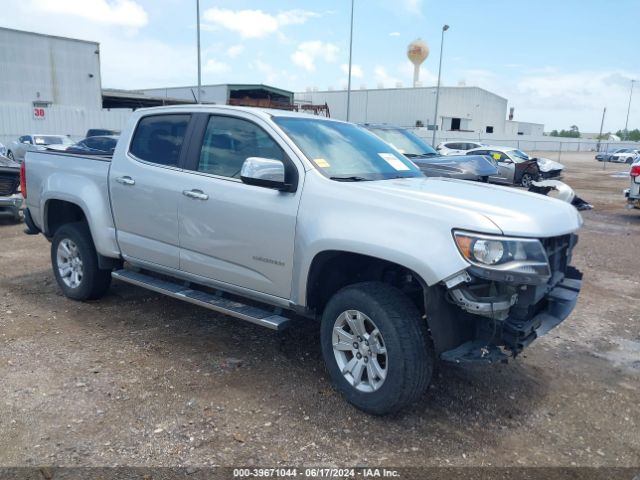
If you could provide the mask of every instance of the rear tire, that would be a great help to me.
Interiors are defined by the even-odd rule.
[[[89,228],[84,222],[65,224],[57,230],[53,238],[51,246],[51,258],[54,275],[58,284],[66,297],[76,300],[86,300],[100,298],[105,294],[111,284],[111,270],[98,269],[98,258]]]
[[[434,358],[425,321],[409,298],[396,288],[380,282],[365,282],[345,287],[334,294],[326,306],[322,316],[321,333],[322,352],[327,369],[336,388],[354,406],[370,414],[381,415],[393,413],[414,402],[424,393],[430,382],[433,370]]]

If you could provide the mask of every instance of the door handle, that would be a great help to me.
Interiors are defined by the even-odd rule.
[[[184,195],[191,198],[202,200],[208,200],[209,196],[205,193],[203,191],[196,189],[192,189],[194,190],[183,190],[183,195]]]
[[[122,177],[118,177],[114,180],[117,180],[115,181],[124,185],[133,185],[135,184],[135,180],[128,176],[124,176]]]

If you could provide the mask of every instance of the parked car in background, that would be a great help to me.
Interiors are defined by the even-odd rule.
[[[21,210],[23,199],[19,191],[20,167],[19,163],[0,154],[0,215],[8,214],[17,222],[22,221]]]
[[[497,162],[498,174],[489,177],[489,182],[513,185],[520,185],[527,188],[531,187],[531,182],[541,177],[540,168],[537,161],[531,158],[523,152],[512,147],[490,146],[486,146],[471,150],[466,155],[484,155],[489,157]]]
[[[635,162],[640,156],[639,151],[635,149],[628,149],[624,148],[626,149],[621,149],[615,153],[609,156],[608,161],[618,163],[622,163],[631,164]]]
[[[435,150],[442,155],[464,155],[468,151],[473,149],[478,148],[483,146],[483,144],[477,142],[463,141],[453,141],[451,142],[442,142],[436,146]]]
[[[68,135],[54,135],[30,134],[19,137],[19,139],[11,142],[7,148],[7,157],[20,162],[24,160],[27,151],[33,151],[50,149],[55,150],[64,150],[74,143]]]
[[[640,208],[640,159],[637,159],[632,165],[630,171],[630,188],[625,190],[625,196],[627,200],[629,208]]]
[[[363,124],[362,126],[395,148],[401,153],[414,162],[427,177],[444,177],[487,182],[490,175],[497,175],[497,165],[491,159],[481,156],[468,156],[464,155],[450,156],[441,155],[419,137],[406,129],[389,125]]]
[[[85,138],[96,136],[119,136],[121,132],[119,130],[103,129],[95,128],[93,129],[89,129],[86,134]]]
[[[68,147],[65,151],[68,153],[89,154],[98,155],[111,155],[114,151],[119,137],[114,135],[110,136],[94,136],[86,138],[75,144]]]
[[[619,149],[608,150],[610,151],[605,152],[601,152],[595,155],[595,159],[599,161],[609,161],[611,155],[615,153],[618,153],[626,149],[617,148]]]
[[[7,149],[1,142],[0,145],[0,156],[2,156],[6,157],[7,153]]]

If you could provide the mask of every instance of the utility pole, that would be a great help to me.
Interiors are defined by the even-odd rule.
[[[351,0],[351,9],[350,32],[349,60],[348,71],[348,75],[347,98],[346,117],[346,121],[350,121],[350,102],[351,88],[352,66],[352,56],[353,34],[353,26],[354,10],[354,6],[355,0]]]
[[[633,88],[635,81],[636,80],[632,79],[631,82],[630,94],[628,108],[625,125],[625,131],[624,129],[625,135],[625,140],[628,140],[628,123],[633,92]]]
[[[434,119],[432,139],[432,145],[435,149],[435,144],[436,132],[438,125],[438,111],[439,95],[441,79],[441,72],[443,52],[444,32],[449,29],[449,25],[445,24],[442,28],[440,57],[439,62],[438,77],[435,106]]]
[[[198,75],[197,84],[197,91],[196,100],[199,105],[201,102],[201,56],[200,33],[200,0],[196,0],[197,20],[197,77]]]
[[[600,149],[600,143],[602,139],[603,127],[604,122],[605,118],[606,111],[606,107],[604,107],[602,117],[599,135],[598,138],[597,150],[599,153]]]

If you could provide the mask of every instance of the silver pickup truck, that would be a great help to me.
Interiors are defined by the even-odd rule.
[[[319,320],[321,346],[328,372],[337,389],[354,405],[375,415],[396,411],[419,398],[429,384],[436,360],[461,363],[502,361],[521,352],[531,342],[564,320],[574,308],[581,285],[581,273],[569,265],[582,219],[571,205],[554,199],[509,188],[442,178],[428,178],[396,149],[357,125],[303,114],[226,106],[180,106],[138,110],[133,114],[111,158],[48,152],[28,152],[22,171],[28,233],[43,233],[51,242],[51,258],[54,275],[65,296],[76,300],[97,299],[106,293],[113,278],[280,331],[293,321]]]

